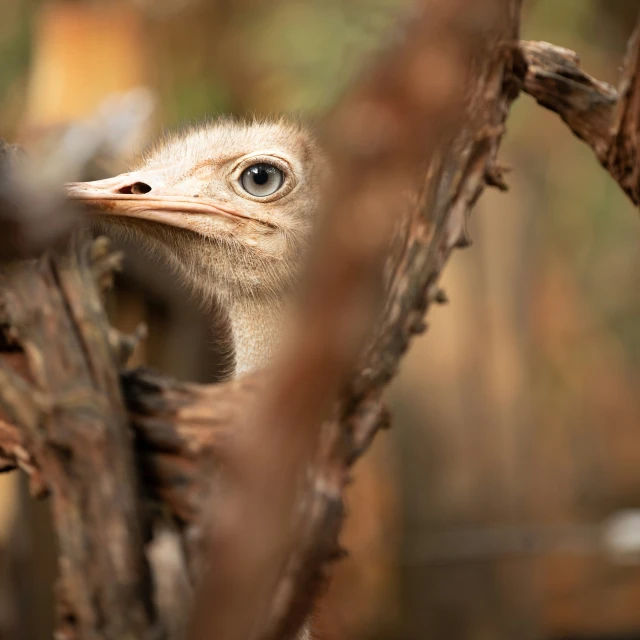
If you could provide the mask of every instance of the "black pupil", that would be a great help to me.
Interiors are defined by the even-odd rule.
[[[274,169],[265,165],[257,165],[251,169],[251,173],[254,181],[257,185],[262,185],[266,184],[271,176],[274,172]]]

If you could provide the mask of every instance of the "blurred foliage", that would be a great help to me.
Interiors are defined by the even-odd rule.
[[[0,23],[0,96],[2,108],[2,120],[0,120],[0,132],[7,129],[7,125],[15,124],[17,116],[14,108],[21,100],[25,85],[31,51],[30,26],[32,15],[32,9],[27,2],[12,2],[12,0],[0,0],[0,15],[2,19]],[[7,124],[7,119],[15,121]]]
[[[317,112],[328,108],[361,63],[363,53],[376,46],[394,18],[409,4],[407,0],[353,0],[349,2],[314,0],[303,2],[293,0],[259,3],[246,2],[247,10],[229,23],[229,9],[224,2],[128,2],[129,9],[142,8],[154,63],[151,73],[151,83],[160,93],[162,125],[171,127],[226,111],[294,111]],[[31,43],[32,27],[41,3],[36,0],[0,0],[3,22],[0,26],[0,82],[3,118],[0,130],[9,131],[16,126],[24,93]],[[221,26],[233,33],[235,41],[243,50],[244,58],[253,69],[250,92],[258,96],[257,104],[232,104],[220,68],[234,65],[231,49],[217,50]]]

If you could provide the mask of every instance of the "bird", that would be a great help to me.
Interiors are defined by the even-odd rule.
[[[163,258],[204,307],[217,315],[221,312],[230,326],[234,364],[230,377],[237,377],[270,365],[283,334],[286,314],[295,292],[313,228],[319,217],[321,198],[330,175],[328,161],[311,127],[291,118],[241,120],[223,117],[162,137],[130,171],[108,179],[65,184],[66,196],[97,216],[98,226],[112,233],[132,235],[148,249]],[[298,634],[297,640],[311,640],[311,625],[308,621]]]
[[[322,218],[322,199],[330,185],[333,169],[312,124],[287,117],[251,120],[222,117],[162,137],[128,172],[103,180],[66,184],[66,195],[94,215],[100,231],[131,236],[151,253],[164,259],[185,287],[189,288],[205,310],[217,316],[222,314],[230,329],[234,364],[228,376],[232,379],[270,365],[285,334],[287,314],[297,291],[313,231]],[[311,615],[298,635],[297,640],[310,640],[322,630],[322,613]],[[332,583],[342,578],[337,572]]]
[[[66,196],[97,216],[99,228],[132,235],[154,254],[162,256],[179,279],[193,292],[197,300],[214,314],[222,313],[230,328],[234,365],[229,377],[236,377],[269,365],[283,336],[287,311],[293,299],[313,228],[320,216],[321,197],[330,177],[329,162],[311,126],[290,118],[239,120],[226,116],[162,137],[130,171],[104,180],[68,183],[65,187]]]

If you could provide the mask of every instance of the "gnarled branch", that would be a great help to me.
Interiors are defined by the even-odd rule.
[[[635,205],[640,204],[640,20],[629,42],[627,54],[617,89],[592,77],[579,68],[579,55],[569,50],[543,42],[522,42],[521,48],[528,65],[524,88],[541,105],[557,113],[576,135],[592,148],[601,164],[612,176]]]
[[[15,455],[20,463],[36,468],[49,491],[59,547],[59,638],[152,639],[159,632],[144,545],[146,523],[139,503],[138,482],[126,412],[120,394],[117,369],[108,338],[106,319],[90,265],[90,244],[75,236],[65,251],[6,267],[1,275],[1,311],[24,355],[22,366],[29,376],[22,376],[3,358],[0,362],[0,405],[4,415],[20,427],[19,441],[2,430],[4,454]]]

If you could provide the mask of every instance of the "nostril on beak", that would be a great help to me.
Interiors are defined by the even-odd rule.
[[[151,186],[143,182],[136,182],[129,185],[123,187],[118,190],[118,194],[144,194],[148,193],[152,190]]]

